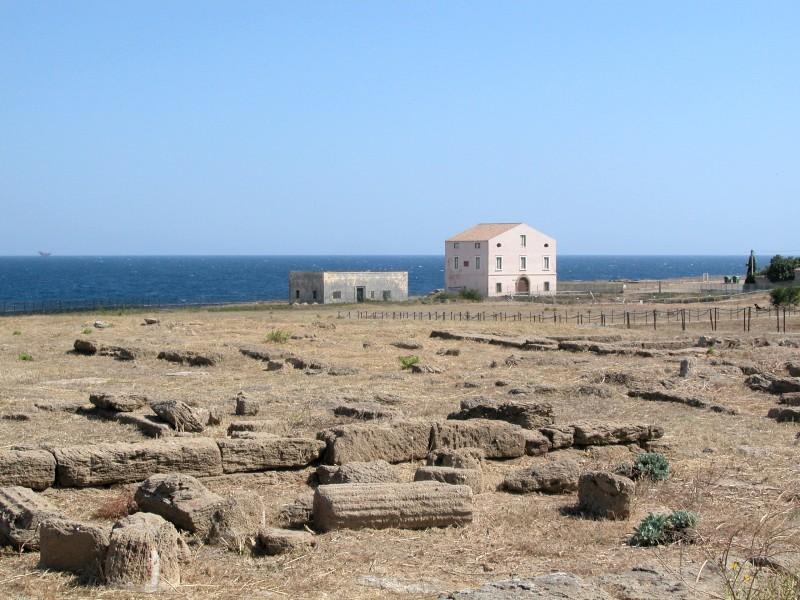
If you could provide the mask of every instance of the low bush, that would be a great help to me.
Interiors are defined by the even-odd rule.
[[[683,510],[677,510],[668,515],[649,513],[636,528],[630,540],[630,545],[646,547],[674,543],[680,541],[692,541],[692,532],[700,519],[695,512]]]
[[[81,333],[84,335],[89,335],[93,333],[92,329],[88,328],[84,328]]]
[[[775,306],[792,306],[800,304],[800,287],[784,287],[780,288],[776,288],[770,291],[771,303]]]
[[[268,333],[265,339],[266,342],[277,343],[284,343],[288,341],[290,337],[290,333],[279,329],[275,329]]]
[[[16,330],[12,332],[12,335],[16,336],[20,336],[22,331]]]
[[[637,455],[633,462],[624,464],[617,468],[617,473],[628,477],[635,480],[646,478],[655,481],[659,481],[667,479],[670,471],[668,459],[662,454],[655,452],[648,452]]]
[[[401,369],[409,369],[413,365],[419,363],[420,360],[418,356],[414,355],[407,356],[402,356],[398,358],[401,364]]]
[[[470,289],[465,289],[460,291],[459,296],[460,299],[468,300],[473,301],[481,301],[482,297],[478,290]]]
[[[32,355],[24,352],[19,354],[18,359],[21,361],[32,361],[33,359]]]

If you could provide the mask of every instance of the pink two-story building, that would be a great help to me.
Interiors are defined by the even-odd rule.
[[[476,290],[484,297],[515,295],[555,295],[557,282],[556,259],[556,240],[523,223],[481,223],[448,239],[445,244],[445,285],[448,292],[459,292],[467,289]]]

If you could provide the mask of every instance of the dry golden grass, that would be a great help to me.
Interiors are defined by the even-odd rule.
[[[331,409],[345,398],[371,399],[375,393],[398,395],[397,408],[407,415],[443,418],[464,398],[480,394],[503,397],[509,388],[541,383],[558,388],[538,398],[553,404],[559,422],[590,420],[651,422],[663,426],[673,474],[665,483],[639,484],[632,518],[627,521],[596,521],[572,516],[564,509],[575,504],[577,496],[511,495],[494,490],[512,468],[569,455],[587,468],[612,467],[631,454],[625,447],[562,450],[548,457],[489,462],[485,468],[485,492],[475,497],[475,521],[467,528],[420,531],[388,530],[341,531],[320,535],[317,548],[306,555],[255,559],[211,547],[194,547],[194,563],[184,571],[184,580],[170,598],[382,598],[392,593],[367,584],[365,575],[419,587],[418,598],[436,598],[437,592],[476,586],[491,580],[563,570],[586,576],[623,570],[633,565],[651,564],[676,571],[691,581],[702,568],[706,577],[734,538],[734,558],[741,560],[744,547],[739,541],[758,533],[761,516],[781,506],[796,525],[799,491],[797,424],[779,424],[764,417],[776,398],[746,388],[739,370],[721,363],[750,361],[779,373],[786,360],[800,361],[800,350],[778,346],[723,349],[711,355],[697,351],[697,374],[676,388],[738,410],[738,416],[628,398],[625,386],[603,382],[609,372],[624,372],[645,383],[676,376],[681,355],[646,358],[555,352],[520,352],[489,345],[429,339],[432,328],[522,336],[618,334],[629,340],[695,339],[709,330],[704,322],[683,333],[677,326],[634,330],[537,324],[526,321],[445,322],[337,319],[337,308],[315,307],[251,311],[177,311],[160,313],[161,325],[141,326],[142,314],[103,315],[114,327],[81,335],[97,315],[34,316],[0,319],[0,413],[27,413],[28,421],[0,420],[0,447],[22,444],[61,445],[144,439],[136,429],[60,410],[61,405],[85,404],[91,391],[137,392],[155,398],[175,398],[222,411],[224,422],[206,433],[220,438],[233,417],[233,397],[239,390],[262,402],[259,418],[283,420],[292,434],[311,436],[319,429],[349,420],[333,416]],[[73,576],[37,570],[37,553],[16,554],[5,549],[0,556],[0,596],[15,598],[136,598],[129,592],[81,586]],[[625,543],[637,522],[649,512],[687,508],[701,514],[699,545],[653,549],[632,548]],[[264,497],[273,522],[281,505],[311,491],[306,482],[313,469],[212,477],[204,482],[221,495],[238,488],[254,489]],[[43,493],[70,517],[109,524],[124,511],[129,487],[120,486],[109,489],[50,489]],[[307,375],[292,369],[266,373],[263,364],[239,354],[239,345],[262,345],[360,371],[352,376]],[[131,363],[68,354],[76,337],[139,349],[140,357]],[[222,358],[215,368],[190,368],[155,359],[159,349],[182,349],[216,353]],[[775,323],[756,322],[751,335],[740,334],[741,323],[720,320],[718,336],[748,339],[771,332]],[[411,353],[445,371],[437,375],[415,375],[401,369],[398,357]],[[609,389],[608,399],[575,391],[578,386],[592,384]],[[270,331],[285,331],[296,337],[275,345],[264,341]],[[418,340],[424,348],[410,352],[389,345],[396,340]],[[512,354],[525,358],[518,367],[489,367]],[[404,479],[412,479],[416,463],[393,466]],[[436,355],[437,349],[461,348],[459,357]],[[483,311],[510,309],[508,304],[483,304]],[[788,529],[786,545],[798,544],[796,530]],[[33,361],[18,361],[22,352],[31,353]],[[466,379],[479,385],[476,389],[464,389]],[[800,331],[800,322],[789,322],[789,330]],[[446,310],[477,310],[472,304]],[[495,387],[500,378],[511,386]]]

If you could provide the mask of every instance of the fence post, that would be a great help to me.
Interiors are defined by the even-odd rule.
[[[653,327],[655,331],[657,328],[657,312],[655,308],[653,311]]]

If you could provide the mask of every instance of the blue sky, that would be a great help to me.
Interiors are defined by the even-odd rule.
[[[794,2],[239,2],[0,2],[0,255],[29,254],[44,248],[60,254],[441,254],[445,237],[481,221],[524,221],[556,237],[563,254],[745,254],[753,247],[760,254],[800,252],[796,231],[800,220],[798,150],[800,139],[800,3]]]

